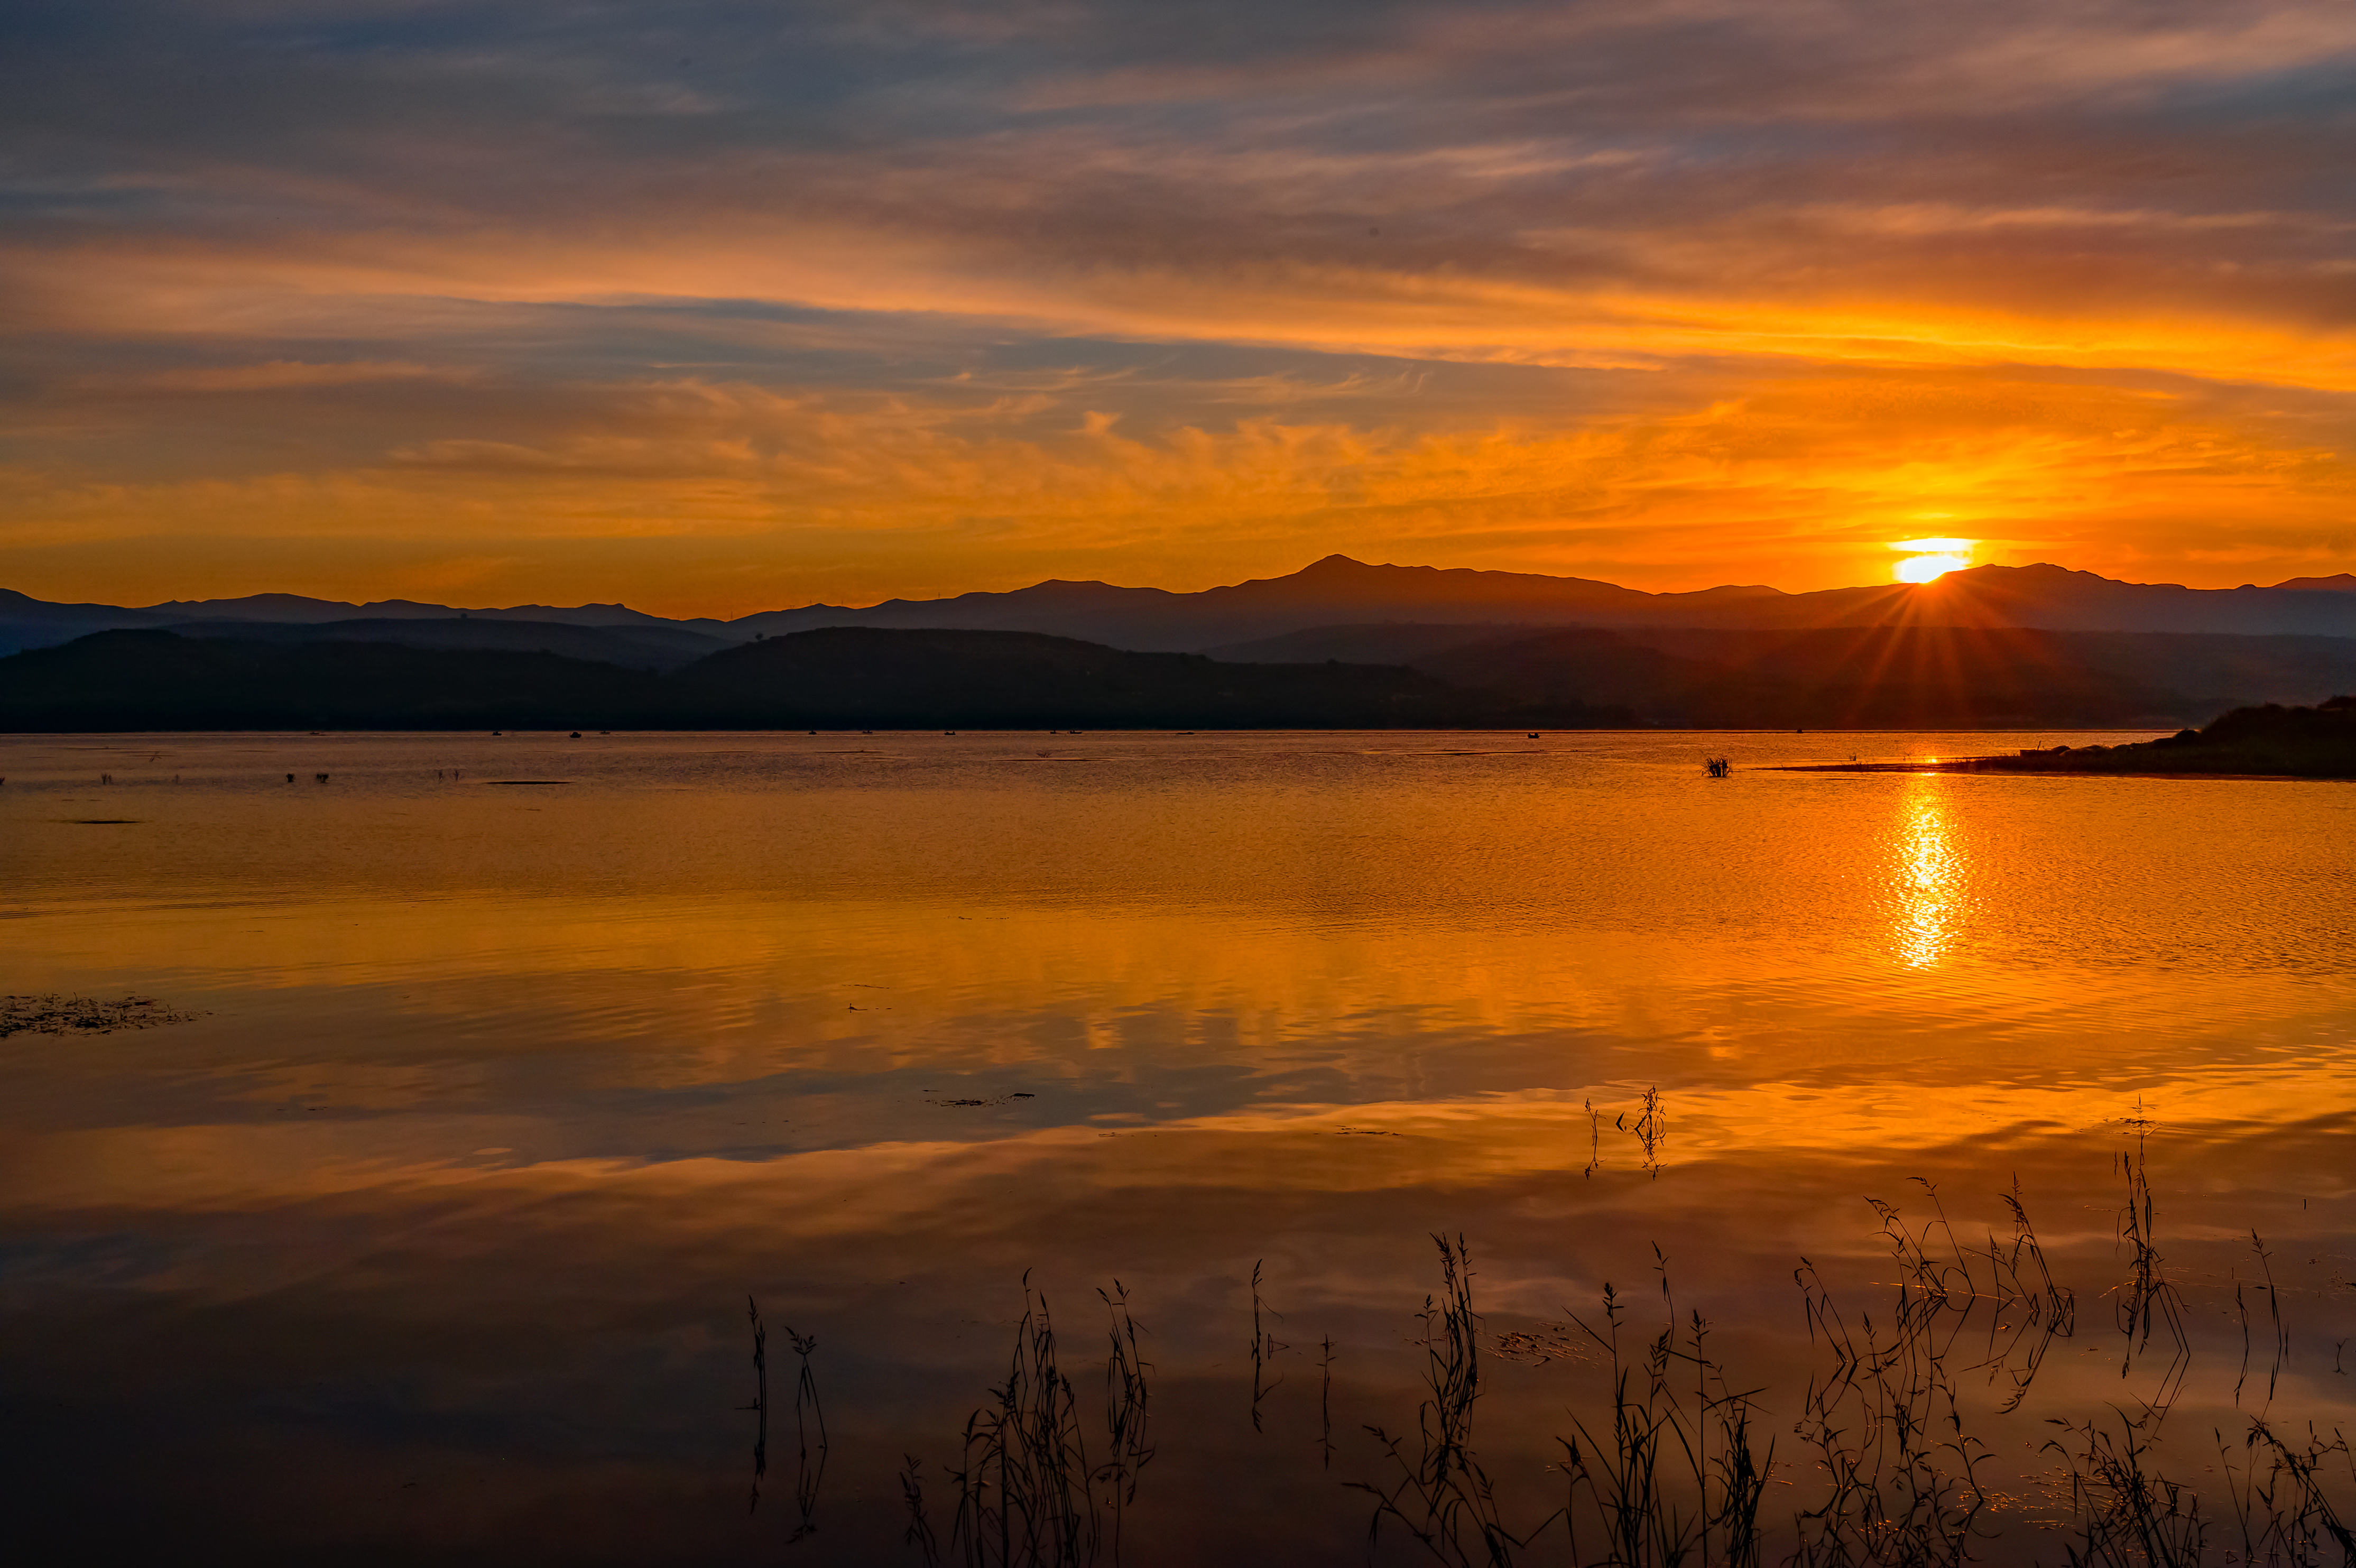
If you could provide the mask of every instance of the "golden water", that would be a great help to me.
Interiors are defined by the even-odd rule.
[[[2085,737],[2040,735],[1298,735],[15,737],[0,743],[0,992],[154,995],[194,1019],[138,1033],[0,1039],[0,1320],[17,1471],[97,1539],[235,1541],[260,1560],[900,1560],[899,1456],[937,1466],[1003,1365],[1025,1270],[1048,1294],[1076,1365],[1101,1355],[1098,1286],[1122,1280],[1150,1329],[1162,1446],[1144,1482],[1130,1561],[1363,1560],[1365,1421],[1412,1426],[1415,1309],[1435,1279],[1428,1231],[1464,1234],[1493,1332],[1563,1323],[1610,1279],[1653,1293],[1656,1241],[1678,1289],[1768,1380],[1791,1371],[1802,1254],[1868,1294],[1890,1275],[1865,1194],[1921,1211],[1928,1177],[1964,1232],[1989,1230],[2014,1179],[2081,1294],[2081,1331],[2039,1391],[2075,1416],[2123,1387],[2108,1306],[2121,1147],[2147,1144],[2170,1264],[2212,1338],[2264,1234],[2296,1338],[2275,1409],[2345,1419],[2356,1162],[2356,788],[2274,781],[1773,773],[1769,763],[1962,754]],[[812,1534],[797,1542],[790,1416],[751,1514],[747,1292],[771,1323],[772,1391],[791,1391],[783,1326],[812,1333],[831,1440]],[[1537,1490],[1587,1367],[1499,1361],[1485,1448],[1508,1486]],[[1282,1381],[1249,1423],[1250,1269],[1262,1259]],[[1316,1344],[1333,1337],[1335,1458],[1323,1464]],[[1665,1118],[1649,1152],[1633,1131],[1654,1088]]]

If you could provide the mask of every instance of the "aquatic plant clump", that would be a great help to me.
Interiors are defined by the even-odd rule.
[[[969,1568],[1065,1567],[1120,1562],[1123,1522],[1137,1496],[1140,1474],[1154,1455],[1148,1427],[1151,1364],[1143,1359],[1125,1287],[1098,1292],[1108,1313],[1109,1354],[1105,1367],[1105,1444],[1092,1462],[1077,1390],[1058,1363],[1055,1334],[1045,1298],[1033,1293],[1025,1276],[1024,1302],[1006,1380],[969,1419],[961,1440],[961,1465],[947,1469],[956,1501],[950,1533],[951,1551]],[[939,1541],[926,1511],[920,1459],[909,1455],[898,1477],[910,1520],[904,1539],[930,1568],[939,1562]]]
[[[106,1034],[119,1030],[142,1029],[190,1021],[196,1015],[174,1011],[155,998],[128,995],[114,1001],[49,994],[0,996],[0,1038],[21,1033],[64,1035]]]
[[[2001,1196],[2012,1234],[1967,1242],[1926,1181],[1927,1220],[1871,1198],[1896,1273],[1894,1300],[1841,1304],[1805,1260],[1796,1272],[1814,1366],[1797,1407],[1772,1418],[1769,1390],[1737,1383],[1711,1348],[1712,1322],[1677,1304],[1657,1247],[1658,1329],[1633,1329],[1629,1298],[1603,1284],[1601,1318],[1566,1324],[1587,1346],[1576,1358],[1602,1372],[1601,1405],[1567,1411],[1553,1500],[1509,1505],[1480,1456],[1475,1430],[1485,1353],[1520,1360],[1532,1335],[1488,1336],[1474,1304],[1472,1259],[1463,1237],[1435,1236],[1440,1284],[1419,1312],[1424,1394],[1407,1431],[1366,1423],[1376,1474],[1335,1478],[1369,1500],[1368,1560],[1384,1562],[1387,1539],[1408,1559],[1470,1568],[1566,1562],[1577,1568],[1961,1568],[1971,1563],[2044,1562],[2107,1568],[2350,1568],[2356,1559],[2349,1512],[2356,1456],[2341,1431],[2295,1430],[2269,1408],[2290,1344],[2274,1308],[2263,1404],[2247,1359],[2233,1392],[2241,1431],[2187,1434],[2167,1474],[2158,1441],[2191,1357],[2184,1302],[2154,1242],[2155,1208],[2140,1147],[2120,1160],[2126,1197],[2116,1220],[2127,1276],[2111,1290],[2123,1369],[2146,1367],[2146,1391],[2091,1417],[2050,1420],[2037,1455],[2052,1467],[2022,1481],[2045,1498],[2049,1518],[2002,1518],[2017,1505],[1990,1484],[2011,1479],[1975,1417],[2019,1411],[2056,1342],[2080,1336],[2077,1294],[2055,1280],[2018,1188]],[[1145,1438],[1146,1371],[1124,1290],[1102,1294],[1110,1313],[1104,1449],[1093,1455],[1077,1388],[1060,1367],[1046,1307],[1027,1279],[1008,1379],[966,1424],[961,1464],[946,1469],[956,1504],[947,1556],[971,1568],[1119,1563],[1122,1520],[1152,1449]],[[943,1561],[913,1456],[899,1477],[910,1515],[905,1541],[928,1566]],[[1275,1348],[1257,1268],[1253,1276],[1254,1428],[1258,1429],[1262,1356]],[[1320,1394],[1324,1467],[1333,1463],[1329,1337]],[[2253,1235],[2267,1298],[2276,1293],[2265,1242]],[[2236,1289],[2246,1344],[2252,1317]]]

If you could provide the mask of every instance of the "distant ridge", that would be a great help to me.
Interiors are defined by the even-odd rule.
[[[705,620],[672,621],[616,604],[563,607],[535,605],[464,609],[402,599],[374,601],[358,605],[273,592],[225,599],[166,601],[137,611],[159,623],[177,621],[237,621],[300,624],[361,619],[439,619],[467,617],[488,620],[531,621],[594,627],[634,625],[716,627],[725,623]]]
[[[2213,590],[2124,583],[2053,565],[1973,567],[1922,585],[1893,584],[1794,594],[1760,585],[1730,585],[1693,592],[1653,594],[1584,578],[1368,564],[1333,554],[1292,575],[1187,594],[1055,581],[1020,590],[852,608],[816,607],[750,616],[730,625],[775,634],[830,624],[1041,630],[1139,649],[1198,651],[1334,625],[1380,623],[1677,628],[1764,630],[1909,625],[2063,630],[2185,632],[2356,637],[2356,594],[2255,587]]]
[[[416,649],[541,652],[648,671],[667,671],[735,645],[727,639],[651,618],[634,625],[596,626],[486,617],[482,618],[371,618],[313,622],[262,622],[224,619],[188,621],[156,628],[192,638],[254,640],[279,643],[378,643]]]
[[[0,730],[11,733],[241,729],[467,729],[1229,728],[1413,727],[1545,721],[1550,727],[1621,727],[1637,723],[1628,710],[1557,700],[1526,720],[1524,702],[1464,690],[1406,668],[1341,664],[1233,665],[1195,655],[1134,652],[1033,633],[825,628],[734,646],[663,673],[536,650],[422,648],[380,641],[182,636],[158,629],[109,629],[62,646],[0,657]]]
[[[1419,627],[1423,645],[1410,660],[1367,657],[1365,648],[1399,628],[1358,628],[1323,658],[1301,655],[1315,633],[1272,640],[1291,656],[1239,662],[1180,652],[1141,652],[1029,631],[827,627],[728,646],[692,659],[637,643],[620,659],[581,659],[556,648],[610,650],[647,630],[499,622],[505,647],[450,647],[432,639],[470,622],[367,620],[319,625],[207,623],[201,635],[129,628],[0,659],[0,730],[617,728],[1494,728],[1541,730],[1649,725],[1699,728],[2173,728],[2229,708],[2356,689],[2356,639],[2062,631],[1914,625],[1771,629]]]
[[[1187,593],[1055,579],[1021,589],[854,607],[819,605],[755,613],[734,619],[665,619],[619,605],[460,608],[399,599],[356,604],[273,593],[217,600],[177,600],[143,607],[54,604],[0,589],[0,652],[55,645],[96,630],[230,622],[289,626],[370,621],[529,622],[617,630],[688,632],[732,643],[829,627],[1020,631],[1073,638],[1134,651],[1205,651],[1332,627],[1397,624],[1770,630],[1897,626],[2356,638],[2356,575],[2299,577],[2273,586],[2211,589],[2127,583],[2051,564],[1971,567],[1922,585],[1888,584],[1794,594],[1755,585],[1656,594],[1582,577],[1365,563],[1334,553],[1292,574]],[[465,646],[463,628],[437,633],[436,646]],[[514,646],[485,631],[483,646]]]

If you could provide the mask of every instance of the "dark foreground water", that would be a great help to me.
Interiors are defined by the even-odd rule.
[[[2057,1562],[2070,1501],[2050,1419],[2142,1418],[2171,1472],[2209,1488],[2221,1520],[2250,1415],[2323,1438],[2350,1419],[2356,1312],[2356,788],[2319,782],[1774,774],[1764,763],[1986,751],[2081,737],[2036,736],[1431,735],[10,737],[0,744],[0,993],[154,997],[186,1021],[104,1034],[20,1031],[0,1038],[0,1455],[14,1535],[55,1554],[299,1563],[908,1563],[905,1455],[947,1561],[967,1421],[1005,1379],[1028,1284],[1051,1314],[1090,1467],[1108,1463],[1106,1302],[1118,1280],[1143,1332],[1151,1445],[1119,1524],[1124,1562],[1363,1562],[1376,1485],[1398,1477],[1368,1424],[1413,1435],[1438,1335],[1415,1316],[1442,1283],[1434,1231],[1468,1248],[1481,1380],[1470,1439],[1509,1525],[1558,1507],[1574,1418],[1609,1425],[1608,1368],[1575,1326],[1616,1285],[1633,1346],[1661,1327],[1663,1274],[1776,1451],[1761,1517],[1785,1538],[1829,1485],[1805,1396],[1827,1342],[1809,1337],[1801,1260],[1851,1331],[1890,1336],[1923,1282],[1868,1197],[1914,1229],[1945,1209],[1926,1256],[2010,1243],[2014,1184],[2075,1311],[2067,1334],[1991,1367],[1980,1338],[2022,1331],[2021,1304],[1990,1298],[1951,1352],[1977,1556]],[[2157,1255],[2190,1359],[2170,1412],[2174,1333],[2123,1335],[2136,1255],[2119,1238],[2133,1171],[2147,1171]],[[747,1296],[766,1330],[768,1406],[762,1440]],[[787,1333],[807,1338],[817,1425]],[[1377,1555],[1419,1558],[1394,1520]],[[1566,1561],[1558,1532],[1519,1560]]]

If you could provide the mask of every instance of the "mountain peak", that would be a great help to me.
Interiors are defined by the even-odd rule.
[[[1381,563],[1333,553],[1290,573],[1190,592],[1054,578],[1024,588],[852,607],[818,605],[757,613],[733,622],[666,620],[616,604],[558,607],[531,605],[464,611],[398,598],[359,606],[282,594],[169,602],[143,609],[43,603],[19,595],[0,595],[0,650],[54,645],[101,628],[206,621],[321,624],[361,619],[551,623],[652,633],[696,632],[737,640],[827,626],[1023,631],[1066,636],[1130,650],[1198,651],[1332,628],[1471,626],[1719,628],[1764,631],[1817,627],[1889,625],[2356,638],[2356,574],[2295,578],[2271,587],[2214,590],[2126,582],[2051,563],[1966,567],[1923,585],[1889,582],[1794,594],[1754,585],[1655,594],[1592,579],[1515,571]]]
[[[2017,566],[1986,564],[1947,573],[1934,582],[1953,582],[1960,580],[2029,582],[2058,585],[2074,582],[2113,582],[2099,574],[2041,562]]]

